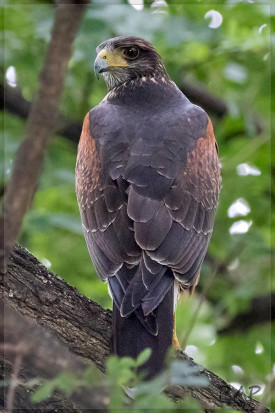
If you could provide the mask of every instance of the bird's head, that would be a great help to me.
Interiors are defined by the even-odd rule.
[[[167,74],[161,58],[150,43],[143,39],[131,36],[132,37],[126,37],[122,36],[107,40],[99,45],[96,50],[98,54],[95,61],[94,66],[95,75],[98,79],[99,74],[103,75],[108,88],[110,90],[119,85],[127,81],[145,77],[163,76]]]

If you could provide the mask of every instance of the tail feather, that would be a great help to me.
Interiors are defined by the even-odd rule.
[[[172,344],[173,328],[173,311],[174,289],[172,284],[170,289],[162,301],[154,311],[146,317],[144,317],[142,309],[138,308],[131,314],[127,317],[122,317],[115,301],[113,305],[112,348],[112,353],[122,357],[129,357],[136,358],[145,348],[150,347],[152,351],[151,357],[141,369],[145,371],[147,379],[152,378],[163,369],[166,353],[168,349]],[[153,330],[156,334],[153,335]],[[147,326],[143,325],[147,323]]]

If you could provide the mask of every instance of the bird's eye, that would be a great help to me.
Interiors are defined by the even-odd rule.
[[[139,54],[139,49],[135,47],[132,47],[125,49],[124,54],[128,59],[133,59],[137,58],[137,57]]]

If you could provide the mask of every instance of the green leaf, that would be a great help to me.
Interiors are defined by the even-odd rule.
[[[108,378],[111,383],[116,383],[119,375],[119,358],[116,356],[111,356],[107,359],[106,363],[107,373]]]
[[[43,382],[39,388],[33,393],[32,397],[32,401],[35,403],[42,401],[50,397],[53,391],[57,389],[65,393],[69,397],[77,386],[77,379],[73,373],[67,372],[63,372],[52,380],[48,380]]]
[[[124,357],[120,359],[119,364],[121,368],[131,368],[135,366],[136,365],[136,361],[132,358],[128,357]]]
[[[94,365],[92,365],[85,369],[83,373],[80,381],[83,386],[90,388],[96,383],[97,383],[99,378],[99,374],[98,371]]]
[[[150,357],[152,353],[152,349],[150,348],[146,348],[139,354],[136,361],[136,365],[139,366],[143,365]]]
[[[31,399],[33,403],[38,403],[50,397],[54,389],[55,385],[53,381],[46,381],[32,394]]]
[[[76,376],[72,373],[68,372],[63,372],[56,378],[53,381],[56,388],[62,391],[67,395],[65,396],[70,396],[77,386],[78,385],[78,381]]]
[[[110,396],[110,405],[109,403],[110,408],[110,412],[114,411],[114,413],[117,413],[118,409],[122,409],[126,396],[124,391],[122,387],[118,386],[116,386],[112,388]]]

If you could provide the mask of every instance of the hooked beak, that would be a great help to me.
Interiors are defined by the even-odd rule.
[[[97,79],[99,79],[99,75],[108,70],[108,65],[106,59],[104,59],[99,55],[98,55],[95,60],[94,65],[94,72]]]

